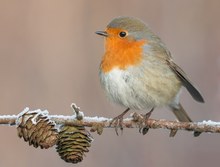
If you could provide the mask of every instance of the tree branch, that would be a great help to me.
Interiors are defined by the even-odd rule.
[[[149,119],[144,122],[139,120],[143,120],[141,114],[134,113],[131,118],[127,118],[123,120],[122,127],[125,128],[139,128],[141,124],[145,123],[148,127],[148,128],[157,129],[161,128],[165,129],[174,130],[179,130],[196,131],[203,132],[220,133],[220,122],[207,121],[199,122],[195,123],[171,121],[160,119],[161,120]],[[54,115],[48,115],[51,120],[55,121],[56,124],[70,125],[75,126],[81,126],[92,127],[94,132],[95,130],[99,131],[97,127],[106,128],[114,128],[118,126],[119,125],[112,124],[110,127],[111,118],[97,117],[91,117],[83,116],[83,112],[79,111],[79,107],[78,110],[78,115],[77,113],[72,116]],[[16,125],[16,121],[19,115],[4,115],[0,116],[0,125],[12,125],[10,126]],[[75,111],[76,111],[73,106],[72,106]]]

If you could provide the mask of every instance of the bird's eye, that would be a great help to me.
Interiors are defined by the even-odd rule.
[[[122,31],[119,33],[120,38],[121,37],[122,38],[126,36],[128,34],[126,32]]]

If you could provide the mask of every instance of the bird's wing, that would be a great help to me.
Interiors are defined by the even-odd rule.
[[[167,62],[169,66],[175,73],[178,77],[182,83],[184,87],[188,90],[191,95],[196,101],[204,103],[204,100],[201,94],[195,87],[191,82],[187,76],[186,75],[184,71],[176,64],[171,60],[173,59],[169,59],[168,61],[167,59]]]

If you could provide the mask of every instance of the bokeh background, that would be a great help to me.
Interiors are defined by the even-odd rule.
[[[192,118],[196,121],[209,120],[220,121],[219,103],[220,99],[220,23],[220,0],[187,0],[181,1],[165,0],[113,0],[109,1],[70,0],[0,0],[0,114],[18,114],[27,106],[33,109],[47,109],[52,114],[71,115],[70,103],[75,102],[84,111],[87,116],[98,116],[113,117],[119,114],[124,108],[114,105],[107,100],[99,83],[98,70],[101,57],[103,53],[103,38],[94,34],[95,31],[104,29],[108,22],[115,17],[122,15],[138,17],[147,23],[163,40],[167,45],[176,61],[185,71],[191,79],[197,85],[204,96],[206,103],[200,104],[194,101],[184,89],[181,99],[182,103]],[[219,165],[220,145],[220,134],[203,134],[195,139],[190,132],[179,131],[175,138],[169,138],[169,130],[150,130],[148,134],[144,136],[138,133],[138,129],[125,129],[122,136],[116,136],[114,130],[106,129],[102,135],[92,134],[95,139],[89,152],[82,162],[76,165],[93,167],[101,166],[110,167],[114,166],[139,167],[145,166],[160,167],[168,166],[175,167],[198,166],[202,167]],[[74,166],[61,160],[57,154],[54,148],[47,150],[35,149],[18,138],[14,127],[0,126],[0,167],[37,167],[42,166],[65,167]],[[175,120],[173,114],[166,109],[156,109],[151,118]]]

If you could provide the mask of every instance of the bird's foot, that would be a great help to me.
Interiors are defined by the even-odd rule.
[[[137,121],[139,128],[139,132],[143,134],[144,136],[149,130],[149,126],[147,125],[147,121],[151,115],[154,109],[153,107],[148,113],[144,114],[139,114],[139,117]]]
[[[196,131],[194,131],[193,135],[194,133],[194,137],[198,137],[202,132]]]
[[[118,135],[118,126],[120,129],[122,133],[123,129],[123,116],[131,109],[127,108],[124,112],[111,120],[109,126],[110,127],[114,124],[116,134]]]

